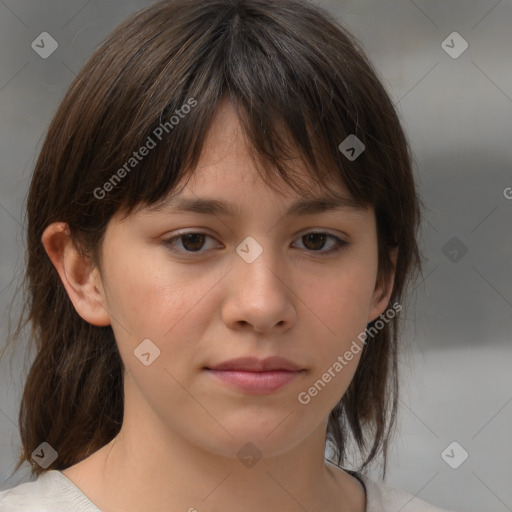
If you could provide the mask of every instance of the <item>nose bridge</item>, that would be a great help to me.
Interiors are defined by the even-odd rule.
[[[237,246],[236,251],[241,261],[237,261],[237,266],[241,269],[237,274],[241,280],[245,280],[250,289],[256,291],[263,287],[265,292],[269,292],[268,287],[274,288],[276,287],[281,288],[282,284],[277,277],[278,256],[276,256],[276,251],[271,246],[270,236],[266,236],[264,241],[262,235],[255,235],[259,238],[260,242],[253,236],[248,236]]]
[[[276,250],[270,247],[271,243],[269,236],[247,236],[236,248],[238,258],[234,260],[233,286],[231,290],[232,294],[228,301],[229,306],[225,312],[226,316],[225,320],[231,323],[251,324],[254,329],[261,332],[270,329],[276,325],[289,324],[293,319],[295,310],[291,299],[289,287],[285,285],[282,265]]]

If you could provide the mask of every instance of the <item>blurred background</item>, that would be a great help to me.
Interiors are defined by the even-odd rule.
[[[472,512],[503,512],[512,510],[512,369],[512,51],[512,2],[508,0],[350,0],[315,1],[334,15],[359,39],[394,101],[408,135],[414,155],[419,190],[426,208],[421,243],[425,258],[424,280],[418,285],[408,311],[404,343],[408,348],[401,360],[402,393],[399,417],[399,432],[392,447],[387,482],[436,505],[453,510]],[[23,264],[24,205],[30,177],[46,128],[72,79],[100,43],[123,18],[153,2],[129,0],[0,0],[0,345],[4,343],[8,326],[8,309],[20,281]],[[23,348],[14,355],[12,373],[7,356],[0,363],[0,491],[31,479],[26,467],[11,475],[20,445],[17,421],[24,378],[34,352]]]

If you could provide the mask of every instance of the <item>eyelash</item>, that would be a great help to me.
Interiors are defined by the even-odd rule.
[[[328,255],[337,253],[344,249],[349,243],[331,234],[322,232],[307,232],[298,238],[302,238],[308,235],[326,235],[326,240],[329,239],[336,241],[336,245],[332,248],[326,251],[305,250],[308,252],[313,254]],[[186,254],[187,255],[200,254],[206,251],[191,251],[176,249],[173,245],[175,241],[182,239],[186,236],[191,235],[203,235],[208,238],[214,238],[210,235],[203,232],[186,232],[163,241],[164,244],[170,251],[180,255]]]

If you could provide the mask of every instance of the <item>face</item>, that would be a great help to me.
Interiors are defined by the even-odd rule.
[[[220,108],[196,171],[179,194],[156,212],[146,207],[125,218],[114,216],[107,228],[102,247],[98,289],[127,371],[125,407],[140,424],[158,426],[200,448],[232,458],[249,440],[267,455],[280,454],[300,444],[315,432],[324,432],[328,415],[347,389],[361,356],[353,344],[369,322],[384,312],[390,299],[375,288],[377,273],[377,233],[373,209],[340,208],[323,211],[285,214],[293,203],[305,199],[285,189],[272,190],[261,181],[245,146],[234,112],[227,103]],[[179,211],[175,203],[184,200],[215,200],[227,204],[234,212]],[[322,196],[322,188],[311,185],[311,199]],[[340,195],[350,197],[344,188],[337,185]],[[241,358],[251,358],[241,362],[229,362]]]

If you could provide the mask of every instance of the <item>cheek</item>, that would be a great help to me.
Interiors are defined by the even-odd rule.
[[[187,307],[187,297],[193,298],[194,287],[192,283],[186,284],[184,274],[177,271],[173,265],[161,255],[159,250],[139,250],[135,247],[129,254],[110,257],[110,264],[107,269],[108,281],[108,297],[112,312],[120,315],[129,323],[133,324],[143,329],[147,326],[152,326],[152,330],[159,324],[168,323],[168,330],[172,325],[173,317],[179,315],[180,311]]]
[[[372,301],[376,274],[377,261],[363,255],[354,258],[329,279],[309,283],[307,303],[321,320],[321,333],[315,330],[313,338],[314,342],[315,365],[310,384],[317,387],[311,391],[322,395],[317,402],[333,407],[346,390],[354,375],[364,347],[364,334],[368,321],[368,316]]]
[[[331,334],[353,333],[366,327],[369,312],[372,303],[376,274],[376,270],[371,264],[367,265],[362,262],[358,264],[349,265],[325,279],[310,282],[304,295],[314,311],[318,311],[318,314]]]
[[[163,254],[153,249],[151,252],[134,252],[128,257],[120,258],[108,268],[108,305],[113,321],[113,327],[120,350],[127,357],[131,357],[134,349],[145,339],[150,339],[161,351],[161,362],[171,362],[171,360],[191,361],[197,343],[218,304],[214,304],[215,286],[222,277],[222,273],[211,271],[198,272],[189,267],[170,262]]]

